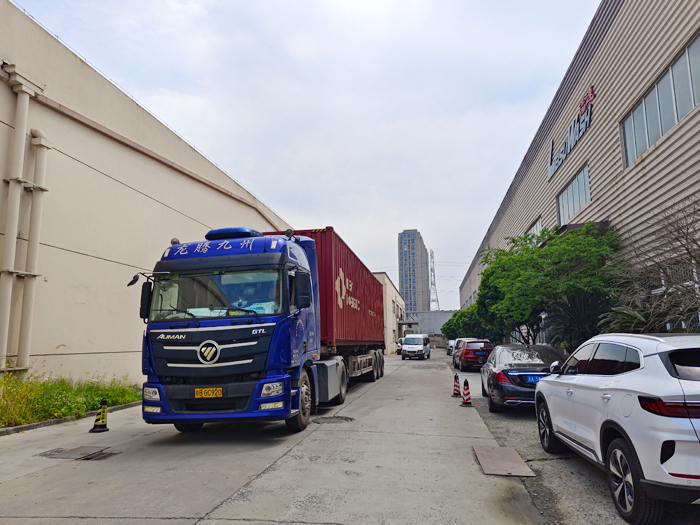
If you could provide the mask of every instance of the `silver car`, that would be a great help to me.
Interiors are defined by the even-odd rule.
[[[658,522],[663,514],[663,500],[700,504],[700,335],[680,334],[647,335],[607,334],[594,337],[576,350],[562,366],[556,362],[550,366],[551,375],[539,379],[535,396],[539,436],[544,450],[553,453],[571,449],[606,471],[612,499],[621,517],[634,525],[646,525]]]

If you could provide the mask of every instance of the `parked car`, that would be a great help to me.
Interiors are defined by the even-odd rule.
[[[551,375],[540,380],[536,392],[536,410],[540,440],[544,450],[553,453],[571,449],[605,470],[612,499],[622,518],[635,525],[648,525],[660,521],[663,511],[663,500],[685,503],[700,503],[700,352],[700,335],[680,334],[647,335],[607,334],[592,338],[577,349],[563,365],[551,363]]]
[[[403,342],[405,338],[400,338],[398,339],[397,348],[397,353],[401,353]]]
[[[452,355],[454,349],[455,341],[456,340],[449,340],[447,346],[447,356]]]
[[[565,354],[548,345],[540,345],[504,344],[496,347],[487,360],[481,370],[481,381],[482,395],[488,398],[489,412],[502,412],[505,406],[515,406],[524,404],[535,405],[535,391],[538,381],[550,374],[549,370],[552,363],[562,361]]]
[[[462,371],[466,371],[469,367],[480,367],[485,363],[493,349],[493,344],[487,339],[464,338],[457,340],[457,344],[453,354],[453,367],[458,368]]]
[[[431,347],[428,334],[410,334],[405,337],[402,347],[402,360],[409,358],[417,357],[422,360],[427,358],[430,359],[431,353]]]

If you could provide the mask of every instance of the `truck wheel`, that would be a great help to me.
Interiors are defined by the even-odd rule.
[[[299,410],[296,416],[286,420],[285,423],[288,429],[297,432],[303,431],[307,427],[311,412],[312,399],[311,398],[311,388],[309,379],[306,370],[302,369],[299,381]]]
[[[378,361],[377,355],[375,353],[373,360],[372,371],[367,373],[367,378],[369,382],[375,382],[379,378]]]
[[[332,399],[330,403],[333,405],[340,405],[344,404],[346,397],[347,392],[348,380],[347,371],[344,365],[342,365],[339,393],[336,397]]]
[[[203,427],[203,423],[175,423],[174,425],[177,430],[182,433],[190,433],[199,431]]]
[[[384,356],[383,354],[379,354],[380,358],[380,378],[384,376],[384,367],[385,363]]]

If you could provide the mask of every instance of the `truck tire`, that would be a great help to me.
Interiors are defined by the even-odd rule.
[[[379,377],[379,372],[378,359],[376,354],[374,354],[373,359],[372,371],[367,373],[367,378],[369,382],[376,382],[376,381]]]
[[[347,393],[348,379],[346,368],[343,363],[341,372],[339,393],[336,397],[331,400],[330,404],[335,405],[340,405],[344,404],[346,397]]]
[[[384,377],[384,368],[385,362],[384,355],[382,354],[380,354],[380,378],[383,377]]]
[[[182,433],[190,433],[199,431],[203,427],[203,423],[175,423],[174,425],[177,430]]]
[[[302,369],[300,377],[298,382],[299,386],[299,410],[296,416],[294,416],[284,421],[288,429],[297,432],[303,431],[307,427],[311,413],[312,404],[311,393],[311,387],[308,375],[305,369]]]

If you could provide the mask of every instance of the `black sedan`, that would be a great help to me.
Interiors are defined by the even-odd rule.
[[[535,405],[535,391],[536,385],[540,378],[550,374],[549,369],[552,362],[556,361],[563,362],[566,358],[564,352],[547,345],[536,345],[504,344],[496,347],[491,353],[481,370],[482,395],[489,398],[489,412],[501,412],[505,406],[512,406],[524,404]]]

